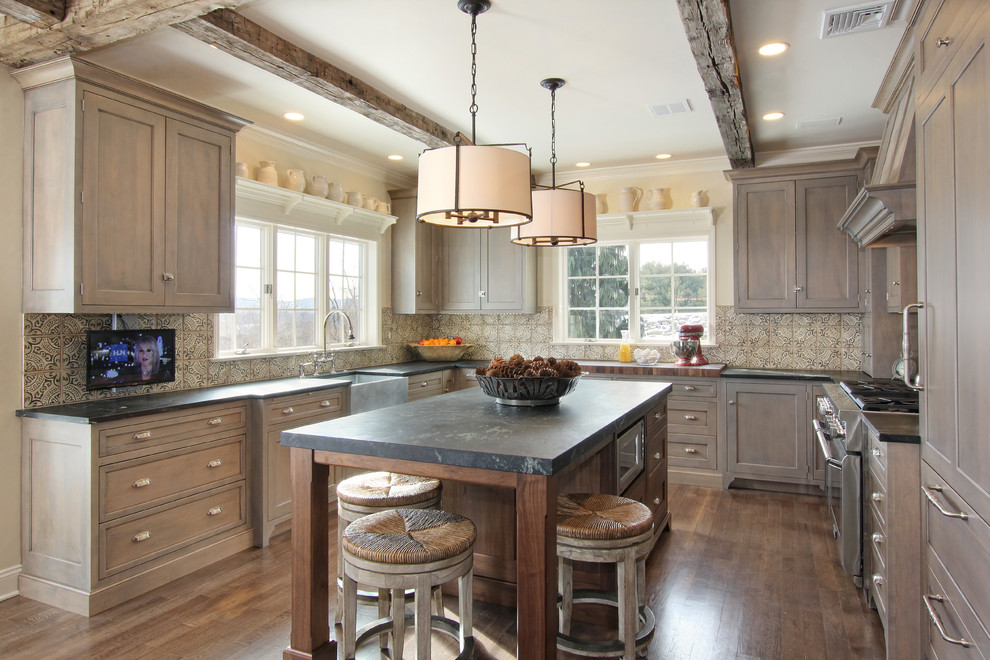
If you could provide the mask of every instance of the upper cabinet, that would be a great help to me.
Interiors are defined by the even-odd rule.
[[[872,154],[868,152],[853,160],[794,167],[772,167],[725,172],[734,187],[735,306],[741,312],[859,312],[859,248],[848,236],[838,230],[837,224],[861,186],[865,161]]]
[[[414,190],[390,190],[393,212],[399,217],[392,234],[392,306],[395,313],[476,312],[503,312],[534,313],[536,309],[536,250],[511,243],[510,229],[441,228],[415,220],[416,202]]]
[[[25,170],[23,312],[116,312],[161,311],[212,312],[233,311],[232,266],[234,199],[234,135],[246,122],[74,58],[63,58],[13,72],[25,93]]]

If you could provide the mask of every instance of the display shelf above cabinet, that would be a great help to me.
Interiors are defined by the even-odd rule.
[[[397,217],[316,196],[294,191],[244,178],[236,177],[236,209],[238,214],[256,217],[274,218],[283,217],[291,225],[334,233],[341,227],[348,227],[346,234],[376,239],[396,222]]]
[[[656,210],[646,210],[629,212],[598,214],[597,219],[599,231],[603,229],[614,229],[619,230],[627,228],[631,231],[651,226],[668,226],[676,223],[680,226],[693,227],[706,230],[714,224],[713,210],[709,207]]]

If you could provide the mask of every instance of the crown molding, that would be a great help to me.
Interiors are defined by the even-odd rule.
[[[728,158],[724,156],[710,158],[679,160],[632,165],[596,168],[588,168],[557,171],[557,179],[564,181],[568,180],[597,181],[608,179],[621,178],[647,177],[661,175],[672,175],[705,172],[720,172],[729,168],[730,164]],[[545,173],[537,176],[537,183],[548,184],[550,180],[550,173]]]
[[[839,145],[832,145],[789,150],[757,152],[756,157],[757,167],[764,167],[780,165],[801,164],[823,161],[843,160],[855,158],[859,150],[863,148],[875,147],[879,146],[879,141],[864,141]]]
[[[365,160],[344,154],[279,132],[261,125],[253,124],[241,130],[239,135],[260,143],[314,158],[359,174],[384,180],[386,188],[404,188],[416,186],[416,178],[393,171]]]

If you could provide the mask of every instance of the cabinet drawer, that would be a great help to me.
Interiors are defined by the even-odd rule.
[[[990,641],[980,622],[966,603],[963,595],[944,566],[935,558],[930,558],[926,573],[923,578],[922,596],[932,608],[932,612],[939,618],[947,635],[953,638],[966,640],[975,645],[968,648],[943,640],[932,618],[932,614],[925,608],[925,622],[929,644],[927,657],[933,657],[939,660],[985,660],[990,652]]]
[[[233,485],[184,499],[170,506],[145,515],[101,525],[100,530],[103,551],[100,564],[100,578],[105,577],[186,546],[224,530],[246,523],[245,485],[243,481]]]
[[[871,433],[869,437],[868,451],[870,456],[868,458],[870,467],[880,482],[885,486],[887,482],[886,473],[888,459],[886,443],[881,442],[876,436]]]
[[[665,399],[663,402],[652,409],[645,415],[645,434],[648,439],[662,431],[666,430],[667,426],[667,402]]]
[[[716,434],[717,424],[717,402],[693,401],[671,401],[668,408],[668,431],[680,433]]]
[[[288,421],[302,420],[317,415],[325,415],[337,412],[345,413],[345,388],[333,388],[327,390],[289,397],[282,397],[273,400],[266,405],[269,424],[281,424]]]
[[[685,398],[717,398],[717,382],[683,381],[677,381],[672,383],[672,388],[669,395],[672,396],[671,405],[675,399]]]
[[[885,527],[887,519],[887,494],[886,487],[875,478],[871,472],[867,485],[866,497],[869,504],[869,508],[876,517],[880,525]]]
[[[886,548],[887,544],[886,529],[882,522],[878,520],[875,515],[871,515],[871,532],[867,540],[868,545],[872,554],[873,561],[872,566],[872,572],[887,576],[886,565],[887,561]]]
[[[220,485],[225,481],[244,477],[246,435],[240,435],[233,439],[191,451],[187,450],[174,451],[164,457],[160,454],[155,455],[154,460],[144,459],[113,464],[100,468],[100,487],[102,495],[100,499],[100,521],[130,513],[134,509],[164,502],[168,498],[207,487]]]
[[[888,625],[887,610],[887,579],[886,575],[877,570],[878,565],[875,561],[873,565],[874,570],[869,577],[868,575],[870,595],[872,596],[878,612],[878,615],[886,631]]]
[[[716,469],[715,436],[708,436],[668,433],[668,463],[672,466],[691,467],[695,468]]]
[[[237,431],[245,427],[247,415],[246,404],[228,406],[212,406],[144,416],[133,420],[99,425],[99,439],[100,455],[104,457],[130,451],[158,451],[176,446],[186,446],[197,443],[206,435]]]
[[[645,444],[645,469],[647,473],[651,472],[659,466],[663,462],[666,457],[667,447],[667,433],[666,428],[662,428],[656,433],[652,435],[648,435]]]
[[[927,92],[940,73],[958,50],[964,39],[977,20],[983,3],[978,0],[936,0],[930,3],[930,9],[920,22],[918,32],[919,92]]]
[[[644,503],[649,507],[654,515],[655,524],[659,525],[660,521],[667,510],[667,469],[666,462],[662,462],[653,470],[648,472],[645,499]]]
[[[416,400],[445,393],[446,377],[446,371],[438,371],[408,377],[408,382],[409,392],[408,397],[410,401]]]

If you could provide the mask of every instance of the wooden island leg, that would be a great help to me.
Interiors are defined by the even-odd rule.
[[[518,634],[517,657],[521,660],[556,659],[557,609],[556,509],[557,485],[553,477],[531,474],[518,474],[516,496],[517,566],[517,628]]]
[[[293,495],[291,543],[292,557],[290,646],[283,651],[283,660],[317,659],[329,660],[337,656],[336,641],[330,640],[329,621],[330,594],[328,561],[329,541],[327,494],[329,483],[329,465],[314,463],[312,450],[292,447],[290,451],[290,468]],[[336,600],[336,588],[332,592]]]

